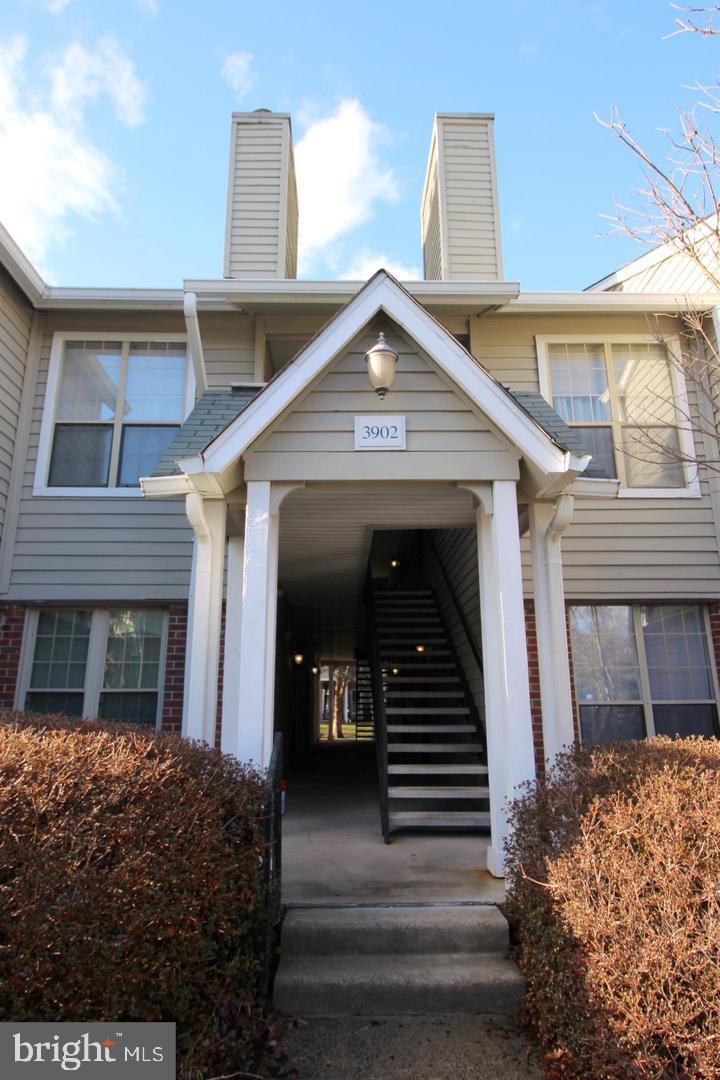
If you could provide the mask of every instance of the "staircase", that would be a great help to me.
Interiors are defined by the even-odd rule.
[[[374,739],[374,726],[372,704],[372,690],[370,666],[366,660],[358,659],[356,667],[356,709],[355,713],[356,735],[356,741],[370,741]]]
[[[508,923],[495,905],[431,905],[427,906],[323,907],[289,909],[282,928],[282,956],[275,980],[274,1005],[284,1013],[309,1017],[361,1015],[371,1016],[467,1013],[514,1014],[520,1006],[525,984],[516,966],[508,957]]]
[[[486,760],[479,718],[435,596],[430,588],[374,589],[371,600],[371,661],[376,735],[384,836],[387,843],[391,832],[401,829],[447,829],[476,830],[490,828]]]

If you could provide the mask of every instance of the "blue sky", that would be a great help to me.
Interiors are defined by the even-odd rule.
[[[614,198],[628,201],[642,180],[636,163],[593,118],[618,104],[628,125],[658,156],[666,153],[662,130],[674,127],[678,107],[692,105],[694,82],[712,82],[720,67],[720,39],[685,35],[668,38],[676,13],[665,0],[614,0],[603,3],[519,0],[431,3],[415,0],[251,4],[226,0],[6,0],[0,7],[0,218],[50,282],[65,285],[179,287],[183,278],[221,276],[230,112],[264,107],[290,112],[301,171],[302,277],[368,276],[381,263],[405,276],[420,276],[419,204],[434,111],[490,111],[496,115],[496,144],[506,278],[529,290],[580,289],[642,251],[626,237],[607,236]]]

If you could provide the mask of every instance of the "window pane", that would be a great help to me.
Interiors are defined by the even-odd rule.
[[[96,342],[66,344],[63,360],[56,420],[110,420],[115,417],[121,362],[121,345],[117,342],[100,343]]]
[[[656,734],[683,737],[697,735],[712,739],[717,733],[717,716],[715,706],[710,704],[694,705],[682,704],[684,705],[653,705]]]
[[[658,344],[612,345],[612,353],[619,412],[619,419],[640,425],[675,425],[677,421],[670,370],[665,349]]]
[[[138,487],[140,476],[151,475],[179,428],[178,426],[144,426],[127,426],[123,428],[118,482],[118,486]]]
[[[570,611],[572,657],[578,703],[588,702],[641,701],[639,670],[631,606],[621,605],[599,605],[595,606],[571,606]]]
[[[604,349],[602,345],[580,345],[559,344],[549,346],[550,367],[554,409],[569,423],[579,423],[591,421],[606,421],[611,419],[608,385]]]
[[[65,693],[61,692],[31,691],[26,694],[25,707],[28,711],[46,715],[54,713],[69,716],[81,717],[83,713],[84,692]]]
[[[696,605],[654,605],[641,607],[641,618],[651,692],[653,700],[665,701],[702,700],[714,697],[702,609]]]
[[[592,455],[592,461],[590,467],[593,477],[616,478],[617,474],[613,444],[612,429],[608,427],[585,427],[579,426],[575,428],[579,433],[585,450]]]
[[[653,427],[647,429],[624,427],[622,431],[622,440],[628,487],[667,488],[680,488],[685,486],[684,468],[680,456],[678,429]]]
[[[105,692],[100,694],[99,715],[100,719],[140,723],[155,726],[156,720],[158,696],[156,692],[146,693],[120,692],[119,693]]]
[[[640,739],[645,737],[644,711],[641,705],[625,706],[580,706],[580,717],[583,744],[590,746],[621,740]]]
[[[39,613],[30,684],[31,689],[72,689],[83,690],[90,633],[91,613],[87,611],[68,610],[46,610]]]
[[[184,413],[186,352],[184,344],[158,343],[135,343],[130,346],[129,359],[125,393],[124,418],[129,421],[182,421]]]
[[[108,425],[83,425],[62,424],[56,425],[48,481],[48,487],[104,487],[108,486],[110,456],[112,439],[112,427]]]
[[[132,690],[151,688],[157,691],[159,667],[158,659],[162,634],[163,616],[161,612],[149,610],[117,610],[110,612],[103,689]]]

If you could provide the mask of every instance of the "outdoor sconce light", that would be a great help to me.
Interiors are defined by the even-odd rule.
[[[398,354],[385,340],[384,333],[380,332],[376,344],[367,351],[365,355],[368,369],[368,374],[371,385],[382,400],[394,382],[396,364],[398,359]]]
[[[397,668],[393,668],[392,671],[392,675],[397,676],[399,673],[399,669]]]
[[[313,665],[311,668],[311,673],[316,676],[319,672],[319,668],[317,666]]]
[[[304,655],[299,652],[294,654],[293,655],[293,660],[296,666],[301,666],[304,659]]]
[[[425,649],[425,646],[421,644],[417,644],[415,648],[418,653],[424,653]]]
[[[398,559],[392,559],[390,562],[390,567],[394,569],[398,568],[400,564]]]

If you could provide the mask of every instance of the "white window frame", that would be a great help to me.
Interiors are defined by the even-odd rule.
[[[640,699],[620,699],[610,702],[580,700],[577,693],[577,685],[573,679],[573,688],[575,696],[575,707],[578,738],[582,745],[583,740],[581,717],[581,707],[611,707],[638,706],[642,709],[646,738],[654,737],[656,733],[654,719],[654,706],[671,705],[714,704],[720,721],[720,682],[708,606],[704,601],[690,599],[678,602],[678,606],[691,605],[701,609],[711,680],[711,688],[715,697],[700,699],[653,699],[650,684],[644,636],[641,620],[641,607],[671,606],[672,602],[664,602],[661,598],[643,601],[608,600],[594,601],[571,601],[567,607],[593,607],[618,606],[630,608],[637,660],[640,685]],[[570,635],[570,647],[572,652],[572,639]]]
[[[142,605],[124,604],[120,603],[104,608],[94,608],[89,604],[78,603],[73,605],[48,604],[28,609],[26,615],[16,689],[14,708],[20,711],[24,710],[27,693],[31,690],[30,684],[39,616],[42,610],[56,610],[64,606],[69,610],[91,610],[91,623],[85,674],[83,711],[82,718],[90,720],[97,719],[104,675],[110,612],[117,610],[146,610]],[[163,706],[169,618],[167,610],[154,608],[150,610],[161,610],[163,616],[157,689],[158,701],[154,730],[160,730]]]
[[[647,488],[627,486],[619,479],[581,477],[583,495],[592,495],[594,485],[598,486],[598,495],[607,493],[609,485],[615,485],[617,497],[635,499],[701,498],[702,494],[697,467],[693,433],[682,418],[690,416],[686,379],[682,373],[672,361],[669,365],[672,391],[675,404],[680,452],[684,459],[682,465],[686,486],[675,488]],[[650,334],[554,334],[535,336],[540,394],[552,406],[553,401],[548,346],[554,344],[599,344],[605,346],[619,345],[658,344],[658,339]],[[678,335],[662,339],[673,356],[681,356],[681,344]],[[606,366],[609,370],[611,355],[606,347],[605,354]],[[623,454],[622,448],[615,446],[613,441],[614,454]]]
[[[181,343],[186,344],[186,381],[183,414],[180,423],[184,422],[194,405],[196,392],[195,374],[189,351],[187,333],[136,332],[104,330],[85,330],[55,332],[52,339],[32,495],[46,497],[106,498],[132,498],[143,497],[141,487],[49,487],[48,480],[56,420],[56,416],[62,360],[66,343],[70,341],[116,341],[128,347],[133,343],[152,342]]]

